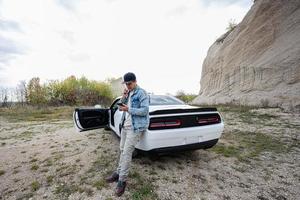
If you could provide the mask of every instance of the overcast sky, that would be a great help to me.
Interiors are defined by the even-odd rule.
[[[150,92],[163,94],[168,92],[174,94],[179,90],[183,90],[189,93],[198,93],[200,88],[201,66],[209,47],[220,35],[224,33],[230,19],[240,22],[252,5],[252,0],[164,0],[43,0],[0,0],[0,87],[15,87],[20,80],[28,80],[33,77],[40,77],[42,81],[57,79],[61,80],[71,75],[79,77],[83,75],[90,79],[101,80],[111,77],[119,77],[130,70],[137,75],[138,84]]]

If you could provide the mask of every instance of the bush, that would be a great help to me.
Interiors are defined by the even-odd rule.
[[[197,97],[197,95],[193,94],[187,94],[183,91],[181,90],[177,92],[175,96],[183,101],[187,103],[191,102],[193,99]]]
[[[92,80],[82,77],[78,79],[74,76],[71,76],[61,81],[56,80],[50,81],[42,85],[40,83],[40,79],[36,77],[31,79],[27,87],[27,94],[26,99],[28,104],[35,105],[52,105],[56,106],[65,105],[86,105],[88,106],[98,104],[105,105],[109,105],[113,97],[111,87],[108,83],[99,81]]]
[[[219,37],[216,41],[218,43],[223,43],[223,42],[228,35],[237,27],[237,23],[233,20],[230,20],[226,29],[226,33],[225,33]]]

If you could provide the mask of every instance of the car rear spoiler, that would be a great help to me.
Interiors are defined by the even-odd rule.
[[[206,108],[195,108],[179,109],[174,109],[162,110],[158,110],[150,112],[149,115],[153,115],[168,114],[180,113],[199,112],[216,112],[217,110],[217,108],[208,107]]]

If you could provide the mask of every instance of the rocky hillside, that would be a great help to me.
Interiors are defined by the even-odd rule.
[[[278,106],[287,109],[300,110],[300,0],[256,0],[244,19],[233,30],[226,33],[219,38],[209,49],[206,57],[203,63],[200,85],[201,87],[199,95],[193,102],[195,104],[237,104],[261,106]]]

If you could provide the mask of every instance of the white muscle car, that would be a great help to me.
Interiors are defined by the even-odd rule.
[[[188,105],[182,101],[170,95],[158,95],[150,94],[150,102],[149,111],[150,123],[148,128],[135,148],[143,151],[166,152],[164,151],[182,150],[205,149],[210,148],[216,144],[222,133],[224,128],[224,123],[219,113],[216,108],[204,108]],[[76,108],[73,114],[73,118],[76,130],[81,131],[79,132],[102,128],[110,128],[119,138],[121,129],[120,124],[121,118],[123,111],[119,111],[117,103],[121,97],[117,97],[113,102],[109,108]]]

